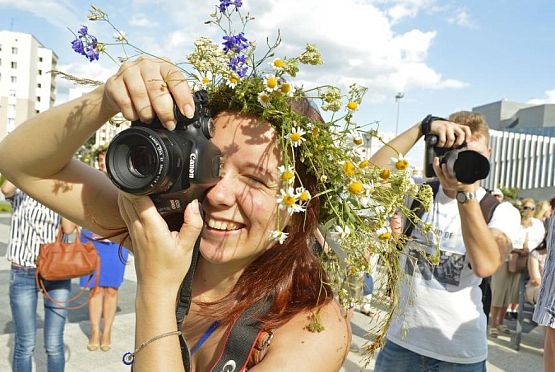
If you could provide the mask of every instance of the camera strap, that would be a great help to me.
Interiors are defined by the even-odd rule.
[[[200,235],[194,246],[190,268],[182,282],[176,308],[176,313],[177,329],[182,330],[184,320],[189,311],[192,297],[192,282],[199,256],[201,239]],[[183,334],[179,338],[182,357],[184,368],[187,372],[191,370],[191,354]]]

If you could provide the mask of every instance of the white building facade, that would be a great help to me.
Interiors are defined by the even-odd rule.
[[[27,119],[53,106],[56,99],[56,86],[54,77],[49,72],[56,69],[58,58],[53,51],[44,47],[33,35],[13,31],[0,30],[0,140],[4,138],[6,134],[10,132]]]

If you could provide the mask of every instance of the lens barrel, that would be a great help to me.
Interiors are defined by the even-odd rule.
[[[157,131],[149,128],[136,126],[121,132],[113,139],[108,148],[106,157],[108,176],[117,187],[126,192],[138,195],[145,195],[164,192],[170,188],[182,172],[183,165],[181,151],[175,140],[162,131]]]

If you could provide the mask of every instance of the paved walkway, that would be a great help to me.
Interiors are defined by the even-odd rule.
[[[112,337],[112,350],[105,352],[100,351],[90,352],[86,350],[89,326],[88,316],[86,308],[71,312],[65,329],[66,371],[72,372],[95,371],[101,372],[129,371],[130,369],[122,364],[121,359],[123,353],[132,349],[134,344],[134,295],[136,287],[136,279],[131,257],[130,264],[127,268],[124,283],[120,289],[120,297]],[[523,334],[520,351],[513,350],[508,336],[488,340],[489,354],[487,365],[488,371],[542,371],[543,339],[543,332],[537,327]],[[4,259],[9,229],[9,215],[0,213],[0,265],[0,371],[11,371],[11,358],[13,351],[14,333],[9,306],[8,290],[9,280],[9,263]],[[359,352],[366,341],[365,335],[369,322],[369,318],[359,313],[355,313],[352,321],[353,337],[351,351],[341,370],[342,372],[373,371],[373,361],[366,368],[362,356]],[[35,359],[36,371],[46,372],[46,357],[43,346],[42,328],[43,322],[42,299],[38,307],[39,316]],[[78,290],[78,281],[72,283],[73,290]]]

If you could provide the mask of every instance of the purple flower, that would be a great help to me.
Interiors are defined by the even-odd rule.
[[[83,55],[88,58],[90,62],[99,59],[99,52],[97,51],[97,47],[98,43],[97,38],[89,34],[87,26],[83,26],[77,31],[76,39],[71,42],[73,50],[77,53]]]
[[[227,9],[227,8],[231,6],[235,6],[235,10],[237,11],[242,5],[242,0],[220,0],[219,9],[221,13],[224,13]]]
[[[227,54],[230,50],[236,53],[240,53],[241,51],[249,47],[248,40],[244,36],[243,32],[236,35],[227,35],[223,36],[224,42],[222,43],[224,46],[224,52]]]
[[[232,70],[236,72],[240,77],[244,77],[248,70],[248,66],[245,66],[246,61],[248,56],[244,55],[240,55],[234,57],[230,59],[229,66]]]

